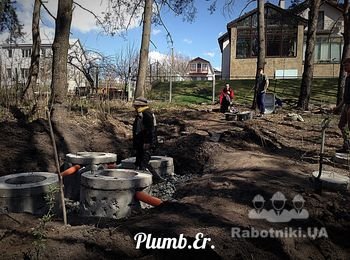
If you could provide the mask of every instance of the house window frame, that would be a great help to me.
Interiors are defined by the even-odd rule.
[[[326,35],[317,35],[316,38],[315,43],[315,47],[314,62],[317,64],[339,64],[341,61],[343,49],[344,42],[343,42],[341,37],[330,37]],[[333,48],[332,48],[337,43],[338,53],[339,56],[336,58],[331,58],[335,56],[332,52]],[[323,43],[325,48],[324,48],[327,53],[322,53],[322,45]],[[304,40],[303,49],[304,51],[306,47],[306,43]],[[328,57],[326,59],[322,59],[323,55]],[[303,55],[303,61],[305,61],[305,55]]]
[[[204,72],[208,72],[208,67],[209,67],[207,63],[203,63],[202,66],[202,70],[200,71]]]
[[[8,49],[8,57],[11,58],[13,57],[13,50],[12,49]]]
[[[46,48],[41,48],[40,51],[41,57],[45,58],[46,56]]]
[[[298,29],[298,23],[288,23],[288,19],[283,19],[280,24],[276,24],[270,23],[269,25],[269,21],[266,17],[265,22],[265,43],[266,57],[273,58],[293,58],[297,57]],[[236,59],[247,59],[256,58],[258,53],[257,50],[258,46],[257,44],[258,30],[257,25],[254,21],[256,14],[255,13],[245,18],[250,21],[244,22],[243,20],[237,23],[236,55]],[[268,55],[268,43],[270,38],[271,40],[271,35],[275,35],[277,40],[279,38],[278,55]],[[291,44],[292,49],[288,51],[287,55],[283,54],[285,49],[284,40],[286,39],[293,39],[292,46]],[[248,49],[246,49],[246,53],[239,48],[239,44],[246,44]],[[277,33],[269,34],[269,30],[274,29]],[[269,8],[266,12],[269,12]]]
[[[21,68],[21,78],[23,79],[27,79],[29,75],[29,69],[27,68]]]
[[[324,30],[325,26],[325,12],[323,11],[319,11],[318,14],[317,29],[318,30]]]
[[[10,79],[12,79],[12,69],[11,68],[7,68],[6,70],[7,74],[7,78]]]
[[[197,70],[197,64],[195,63],[191,63],[190,66],[190,72],[196,72]]]
[[[31,53],[32,49],[28,48],[23,48],[22,51],[22,57],[25,58],[31,57]]]

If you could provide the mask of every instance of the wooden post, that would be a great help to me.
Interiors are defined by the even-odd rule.
[[[53,130],[52,126],[50,112],[48,108],[47,111],[47,116],[49,125],[50,133],[51,138],[54,152],[55,161],[57,173],[58,174],[60,193],[60,197],[61,201],[64,224],[65,225],[67,225],[67,217],[65,203],[64,199],[63,180],[62,176],[60,174],[60,169],[58,156],[56,144]]]

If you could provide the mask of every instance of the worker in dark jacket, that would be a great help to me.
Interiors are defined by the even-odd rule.
[[[156,123],[156,119],[153,112],[151,110],[148,105],[148,101],[143,97],[139,97],[134,100],[133,105],[136,112],[136,116],[133,125],[133,147],[136,152],[136,161],[135,163],[136,169],[147,170],[151,172],[153,176],[153,183],[159,182],[164,180],[153,168],[149,163],[151,156],[151,151],[155,149],[157,144]]]

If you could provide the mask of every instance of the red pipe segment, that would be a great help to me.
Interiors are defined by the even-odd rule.
[[[109,169],[116,169],[117,167],[115,163],[110,163],[106,165],[106,168]]]
[[[75,165],[71,167],[60,173],[60,174],[62,177],[71,175],[77,172],[81,167],[80,165]]]
[[[138,200],[148,204],[152,206],[158,206],[162,204],[164,202],[161,199],[154,197],[144,192],[136,192],[135,194],[135,198]]]

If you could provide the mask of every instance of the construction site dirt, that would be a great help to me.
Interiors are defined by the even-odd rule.
[[[120,220],[94,217],[82,217],[75,210],[68,211],[68,225],[64,225],[61,216],[54,216],[44,227],[41,238],[34,232],[43,220],[39,217],[24,213],[11,213],[1,208],[0,217],[0,259],[195,259],[276,259],[350,259],[350,192],[344,191],[314,190],[311,173],[318,170],[321,139],[321,122],[326,117],[330,117],[330,124],[327,129],[322,168],[349,177],[349,166],[335,163],[333,157],[336,149],[341,147],[342,139],[337,126],[338,115],[323,114],[322,110],[300,113],[303,121],[289,119],[287,114],[299,112],[281,109],[278,113],[243,121],[227,121],[224,114],[217,112],[218,107],[209,105],[192,108],[172,108],[155,110],[158,123],[158,134],[163,139],[155,154],[173,158],[176,176],[189,176],[173,183],[175,190],[160,206],[136,211],[129,217]],[[61,164],[66,153],[85,151],[116,153],[118,162],[134,155],[132,148],[132,130],[133,114],[131,106],[125,106],[106,114],[91,109],[82,116],[80,112],[67,112],[67,119],[54,126],[57,146]],[[54,156],[47,119],[38,119],[28,123],[19,123],[9,114],[3,116],[0,125],[0,176],[17,173],[35,171],[56,172]],[[152,245],[152,237],[164,242],[174,241],[173,245]],[[205,246],[196,245],[197,238],[208,238]],[[298,217],[290,213],[295,209],[308,213]],[[184,249],[176,248],[175,242],[186,241]],[[283,205],[276,206],[278,195]],[[279,221],[282,212],[288,218]],[[296,206],[297,200],[302,202],[302,208]],[[265,214],[251,214],[262,210]],[[175,240],[160,240],[163,238],[175,238]]]

